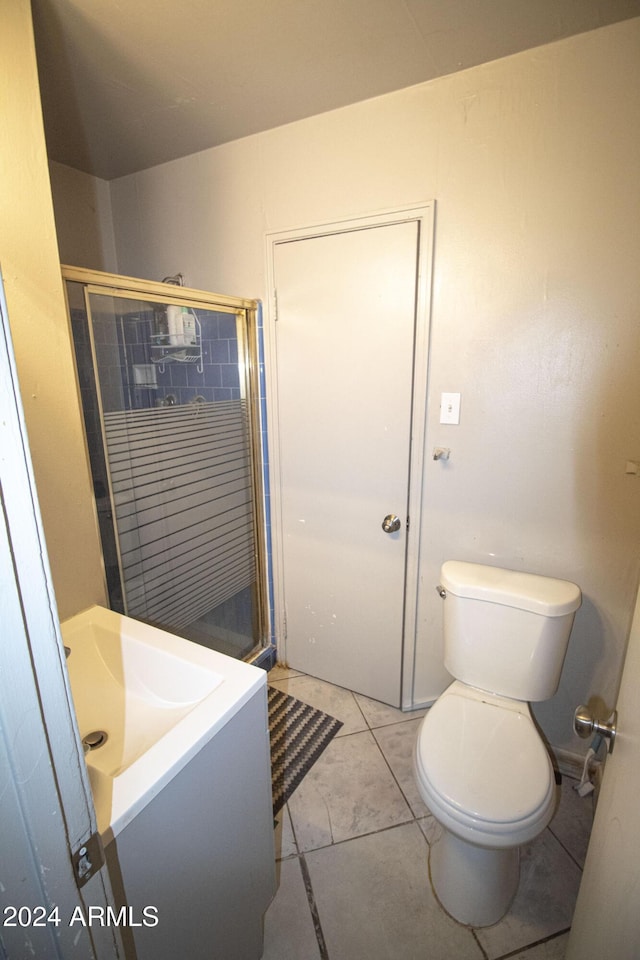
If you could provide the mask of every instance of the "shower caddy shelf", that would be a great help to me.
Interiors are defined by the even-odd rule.
[[[157,365],[160,373],[164,373],[166,362],[196,363],[198,373],[203,374],[203,358],[201,325],[196,315],[192,314],[196,327],[195,343],[189,344],[172,344],[164,342],[169,338],[166,333],[151,334],[151,361]]]

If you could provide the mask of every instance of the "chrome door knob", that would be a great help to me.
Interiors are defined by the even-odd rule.
[[[607,721],[603,722],[596,720],[588,707],[584,705],[579,705],[574,714],[574,730],[578,736],[584,739],[596,734],[603,736],[607,741],[608,752],[612,754],[617,730],[617,712],[615,709]]]
[[[401,526],[401,521],[396,515],[390,514],[383,519],[382,524],[382,528],[384,532],[389,533],[393,533],[399,530]]]

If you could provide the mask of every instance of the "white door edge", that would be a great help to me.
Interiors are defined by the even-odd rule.
[[[3,644],[0,673],[0,759],[3,770],[3,853],[5,869],[0,886],[0,905],[3,910],[25,907],[24,920],[9,922],[10,913],[3,913],[4,931],[2,939],[9,958],[31,955],[75,957],[116,958],[122,956],[119,930],[110,926],[90,928],[82,922],[70,923],[76,911],[92,905],[103,913],[115,903],[106,866],[97,871],[80,893],[72,861],[73,854],[97,829],[93,800],[66,672],[65,657],[32,468],[2,282],[0,277],[0,487],[3,515],[0,525],[0,572],[4,631],[10,642]]]
[[[315,237],[406,222],[418,222],[419,232],[411,437],[411,456],[409,480],[409,503],[410,533],[407,546],[401,698],[402,707],[406,709],[413,707],[413,697],[419,575],[421,515],[422,510],[428,382],[435,200],[379,211],[353,218],[322,222],[285,230],[269,232],[265,235],[266,276],[268,294],[264,312],[265,377],[268,408],[269,454],[273,580],[274,584],[274,629],[280,661],[287,662],[286,624],[283,570],[284,566],[279,449],[279,433],[276,328],[275,252],[278,244]]]
[[[637,853],[640,828],[637,797],[640,780],[640,758],[638,748],[640,737],[640,711],[637,694],[640,671],[640,590],[639,586],[621,677],[617,701],[618,719],[615,751],[607,758],[566,951],[566,960],[595,960],[607,956],[622,960],[636,960],[640,954],[640,915],[638,911]]]

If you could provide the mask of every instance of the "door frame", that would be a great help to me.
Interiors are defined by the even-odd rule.
[[[274,598],[273,622],[279,661],[286,663],[287,657],[285,600],[284,591],[284,543],[282,523],[282,494],[280,480],[280,450],[276,332],[277,318],[277,296],[275,270],[275,256],[277,245],[294,241],[409,222],[418,222],[418,240],[415,331],[413,369],[412,411],[410,428],[409,509],[410,526],[408,532],[406,554],[401,676],[401,703],[404,710],[413,707],[413,680],[415,656],[420,558],[420,536],[423,495],[426,434],[435,213],[435,200],[418,203],[368,214],[359,217],[319,223],[266,234],[266,270],[268,295],[265,313],[264,337],[267,399],[269,412],[269,470]]]

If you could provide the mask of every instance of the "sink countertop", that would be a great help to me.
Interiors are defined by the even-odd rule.
[[[261,687],[266,689],[266,671],[96,605],[62,623],[63,642],[72,649],[67,664],[81,738],[95,730],[106,730],[109,739],[105,745],[89,752],[86,758],[100,832],[105,843],[117,835]]]

